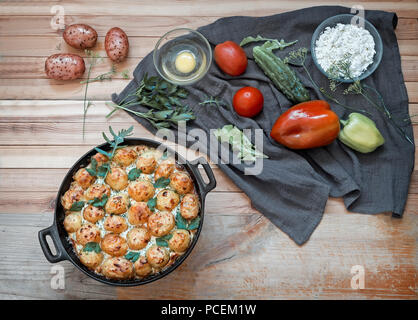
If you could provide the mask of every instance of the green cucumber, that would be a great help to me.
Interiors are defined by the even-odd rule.
[[[277,47],[273,42],[268,41],[261,46],[257,46],[253,48],[253,55],[256,63],[271,80],[278,89],[291,101],[295,103],[304,102],[310,100],[310,96],[308,90],[304,87],[299,79],[294,72],[283,60],[276,56],[273,51]]]

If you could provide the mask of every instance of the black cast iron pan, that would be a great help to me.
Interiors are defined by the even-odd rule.
[[[57,197],[53,224],[47,228],[39,231],[38,236],[41,247],[48,261],[52,263],[56,263],[64,260],[68,260],[80,270],[90,277],[103,283],[116,286],[136,286],[152,282],[165,276],[174,270],[186,259],[193,249],[199,237],[202,227],[204,219],[204,212],[205,198],[208,192],[215,188],[216,182],[213,172],[209,165],[204,158],[199,158],[192,163],[187,161],[173,150],[156,141],[148,139],[132,138],[125,138],[124,145],[146,145],[150,147],[166,149],[170,154],[174,155],[176,159],[185,169],[190,175],[194,182],[196,191],[200,201],[200,214],[201,221],[198,229],[188,250],[181,256],[170,266],[160,273],[148,277],[144,279],[116,280],[112,280],[100,275],[89,269],[80,262],[71,244],[67,239],[67,233],[63,226],[63,222],[65,217],[65,211],[61,204],[60,200],[63,194],[69,189],[74,174],[80,167],[85,167],[89,164],[90,158],[97,152],[94,148],[88,152],[76,162],[66,175],[60,187]],[[199,162],[202,165],[208,177],[209,182],[205,183],[198,169]],[[54,255],[46,240],[46,236],[50,236],[54,244],[56,253]],[[108,143],[97,146],[106,151],[110,149]]]

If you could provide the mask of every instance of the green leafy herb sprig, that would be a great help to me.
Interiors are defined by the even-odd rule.
[[[214,105],[219,108],[223,107],[227,108],[228,106],[228,105],[225,101],[218,99],[220,98],[209,96],[207,96],[204,100],[199,103],[199,105]]]
[[[173,234],[168,234],[164,236],[159,238],[156,238],[156,244],[159,246],[168,247],[169,245],[168,246],[168,242],[173,236]]]
[[[104,207],[106,204],[108,200],[108,196],[105,194],[100,198],[95,197],[93,200],[90,200],[87,202],[93,206],[98,207]]]
[[[76,201],[78,202],[74,202],[69,210],[69,211],[73,211],[77,212],[82,210],[85,204],[85,202],[83,201]]]
[[[297,43],[299,41],[297,40],[294,41],[286,43],[282,38],[280,41],[276,39],[272,39],[263,37],[259,35],[257,35],[257,37],[248,36],[243,39],[240,44],[241,47],[253,42],[268,41],[274,42],[276,49],[282,50],[287,47]]]
[[[95,158],[91,158],[91,167],[89,168],[85,168],[88,173],[92,176],[101,177],[105,177],[106,173],[109,168],[109,163],[105,163],[101,166],[98,167],[98,164],[96,159]]]
[[[90,63],[87,75],[87,79],[80,81],[80,84],[86,84],[85,88],[83,106],[83,127],[82,131],[83,141],[85,138],[85,122],[88,109],[94,104],[92,102],[87,100],[88,84],[92,82],[102,81],[107,80],[111,80],[112,78],[117,72],[115,64],[112,64],[110,71],[102,74],[94,78],[90,78],[93,67],[102,61],[103,57],[102,57],[96,52],[86,49],[85,53],[88,59],[90,59]],[[124,70],[121,74],[124,79],[129,79],[128,70]]]
[[[123,129],[121,130],[116,134],[110,125],[109,127],[109,131],[111,134],[114,140],[110,140],[104,132],[102,132],[103,137],[108,144],[112,147],[112,151],[110,152],[105,151],[97,147],[94,149],[98,152],[108,157],[109,161],[110,162],[113,158],[116,151],[118,149],[122,147],[121,145],[124,141],[125,138],[132,135],[133,130],[133,126],[132,126],[127,129]],[[110,169],[110,165],[105,166],[105,172],[103,176],[105,179]]]
[[[406,133],[395,121],[386,105],[382,96],[377,89],[362,83],[360,80],[356,80],[352,75],[350,70],[351,64],[349,60],[349,56],[346,56],[340,61],[331,66],[331,67],[327,72],[329,76],[331,88],[335,90],[336,87],[341,84],[337,79],[341,77],[355,81],[347,87],[343,92],[344,95],[355,94],[360,95],[371,105],[383,114],[388,120],[409,143],[414,144],[412,140]]]
[[[323,95],[331,101],[343,107],[348,110],[355,112],[359,112],[371,115],[370,113],[365,110],[359,110],[343,103],[333,96],[323,88],[318,85],[313,79],[305,63],[307,57],[308,49],[303,47],[298,49],[299,50],[291,51],[283,60],[284,62],[294,66],[301,67],[303,68],[309,79],[316,89],[320,91]]]
[[[199,216],[189,221],[183,218],[179,211],[178,213],[177,211],[176,220],[176,225],[178,229],[193,230],[198,228],[200,224],[200,218]]]
[[[83,251],[86,252],[94,252],[99,253],[101,252],[101,248],[99,243],[95,242],[89,242],[84,246]]]
[[[168,178],[162,177],[158,179],[157,179],[154,184],[154,188],[163,188],[167,187],[170,183],[170,179]]]
[[[126,259],[132,261],[133,263],[137,261],[139,259],[140,255],[140,253],[139,252],[129,251],[125,256]]]
[[[188,95],[188,91],[161,78],[156,76],[149,77],[146,73],[139,86],[135,92],[130,94],[122,100],[120,105],[108,102],[107,105],[114,109],[105,117],[108,118],[115,112],[120,109],[131,113],[139,117],[146,119],[157,129],[168,128],[173,126],[177,126],[180,121],[187,121],[195,119],[194,113],[188,106],[183,104],[181,100],[185,99]],[[137,104],[151,108],[146,112],[140,112],[129,109],[130,106],[139,105]]]
[[[140,177],[140,176],[142,172],[141,170],[137,168],[134,168],[129,171],[128,176],[129,181],[133,181]]]
[[[108,200],[108,196],[107,195],[103,195],[103,196],[99,198],[95,197],[94,199],[88,201],[87,203],[95,207],[104,207],[106,204]],[[85,201],[78,201],[74,203],[73,203],[69,211],[81,211],[86,203]]]
[[[86,49],[85,52],[86,56],[90,59],[90,64],[88,70],[87,76],[87,80],[81,82],[79,83],[84,83],[86,84],[85,88],[83,106],[83,127],[82,131],[83,141],[85,138],[85,124],[87,112],[89,108],[93,103],[92,102],[87,100],[87,97],[88,85],[90,81],[90,77],[92,68],[103,59],[99,56],[99,54],[90,50]]]

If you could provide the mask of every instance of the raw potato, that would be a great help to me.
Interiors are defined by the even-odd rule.
[[[62,54],[56,54],[49,56],[45,62],[45,71],[47,76],[52,79],[59,80],[73,80],[79,78],[84,74],[85,70],[85,64],[83,58],[75,54],[64,53]]]
[[[115,27],[109,30],[106,35],[105,40],[105,49],[108,56],[111,60],[115,62],[119,62],[123,61],[127,57],[129,49],[129,43],[128,38],[125,32],[121,28]]]
[[[84,24],[72,24],[74,25],[67,26],[63,34],[63,38],[68,45],[77,49],[82,49],[91,48],[95,46],[98,36],[97,32],[91,26]]]

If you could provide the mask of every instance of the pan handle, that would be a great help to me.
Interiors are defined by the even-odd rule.
[[[190,163],[196,178],[198,182],[199,186],[202,191],[204,197],[207,196],[205,195],[216,187],[216,180],[213,172],[210,166],[206,160],[205,158],[201,157],[191,162],[193,163]],[[200,173],[198,168],[199,164],[202,164],[203,168],[205,171],[209,179],[209,183],[205,183]]]
[[[50,263],[56,263],[67,259],[66,253],[65,253],[60,244],[60,241],[58,233],[54,225],[49,227],[38,232],[38,236],[41,247],[46,258]],[[54,244],[56,250],[56,254],[54,255],[51,250],[46,240],[46,236],[50,236]]]

